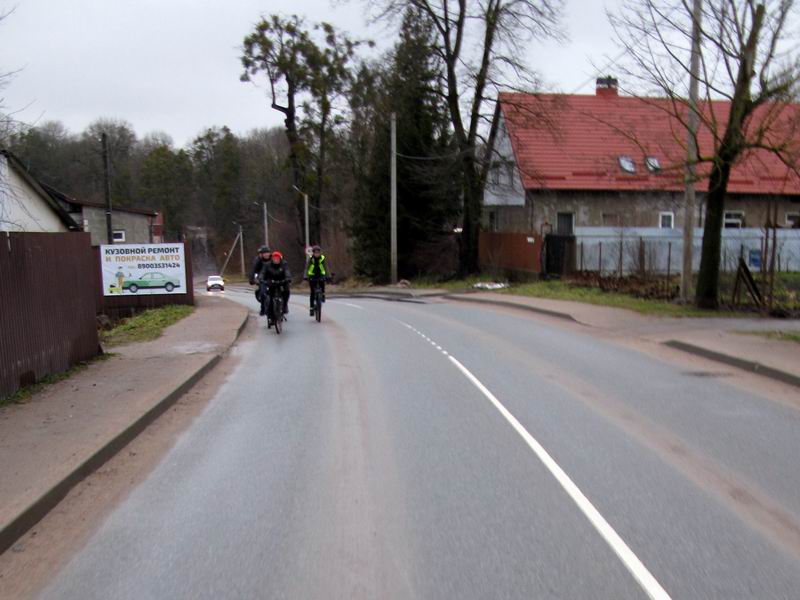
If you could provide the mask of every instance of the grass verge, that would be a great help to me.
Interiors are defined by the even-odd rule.
[[[33,395],[39,392],[48,386],[67,379],[84,370],[91,364],[107,360],[113,357],[114,353],[104,353],[98,355],[87,361],[78,363],[67,370],[60,373],[52,374],[45,377],[37,383],[21,388],[11,396],[6,398],[0,398],[0,406],[12,404],[19,404],[27,402]]]
[[[164,329],[191,314],[194,310],[194,306],[182,305],[170,305],[146,311],[122,322],[111,330],[101,333],[101,342],[107,346],[113,346],[156,339],[161,336]]]
[[[581,302],[589,304],[632,310],[641,314],[662,316],[687,317],[733,316],[732,312],[703,310],[689,305],[683,305],[665,301],[640,298],[625,294],[614,292],[606,292],[601,289],[574,285],[560,281],[544,281],[515,285],[500,291],[502,293],[560,300]]]
[[[496,291],[501,294],[509,294],[548,299],[571,301],[631,310],[647,315],[678,317],[724,317],[737,316],[735,312],[702,310],[690,305],[683,305],[663,300],[640,298],[620,292],[607,292],[595,287],[583,286],[568,282],[550,280],[516,284],[512,284],[507,288]],[[436,288],[445,289],[451,292],[474,291],[474,284],[480,282],[498,281],[486,275],[471,278],[441,282],[433,280],[419,279],[412,281],[412,288]]]
[[[782,341],[791,342],[800,344],[800,333],[796,332],[774,331],[736,331],[737,334],[758,336]]]

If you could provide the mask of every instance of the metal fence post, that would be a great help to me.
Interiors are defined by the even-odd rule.
[[[598,269],[598,273],[601,278],[602,276],[602,242],[603,241],[599,242],[599,250]]]

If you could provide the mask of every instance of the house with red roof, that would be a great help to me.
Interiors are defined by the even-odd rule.
[[[483,225],[487,231],[574,234],[579,227],[681,228],[683,224],[684,185],[683,174],[686,152],[686,129],[668,99],[627,97],[619,94],[616,80],[612,78],[598,78],[595,95],[501,93],[495,118],[499,120],[495,150],[498,158],[485,187]],[[788,228],[800,226],[800,177],[773,153],[761,149],[748,152],[734,167],[729,181],[725,217],[725,228],[759,228],[767,221],[767,206],[777,204],[779,226]],[[783,124],[800,146],[800,105],[788,105],[782,113]],[[726,123],[729,102],[712,102],[700,108],[707,122]],[[696,226],[703,224],[708,165],[699,166]],[[701,127],[698,138],[700,156],[710,156],[714,144],[711,130]]]

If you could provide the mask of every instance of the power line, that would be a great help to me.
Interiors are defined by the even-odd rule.
[[[396,156],[410,160],[429,161],[442,160],[451,158],[455,158],[461,156],[462,152],[459,151],[455,153],[447,155],[431,157],[423,157],[406,155],[398,152],[395,152]]]

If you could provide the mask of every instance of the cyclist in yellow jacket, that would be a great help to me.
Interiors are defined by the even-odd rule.
[[[303,278],[309,281],[310,293],[310,315],[314,316],[314,297],[315,283],[318,282],[321,288],[323,303],[325,300],[325,281],[331,278],[331,274],[330,265],[327,263],[326,258],[322,253],[320,246],[316,245],[312,247],[312,255],[306,263],[304,274]]]

